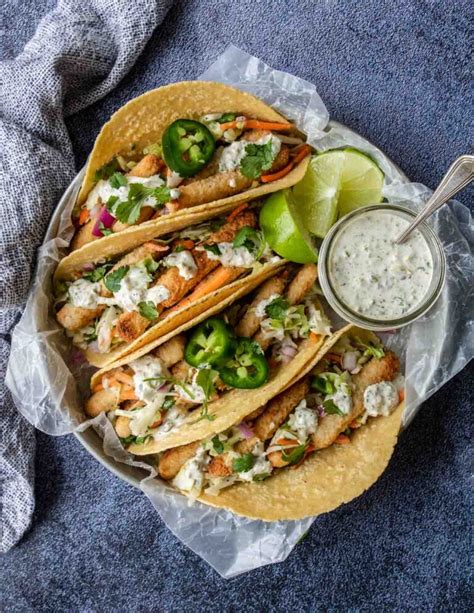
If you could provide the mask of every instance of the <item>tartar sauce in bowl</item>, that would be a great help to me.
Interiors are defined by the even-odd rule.
[[[320,253],[319,264],[320,283],[330,305],[345,319],[366,328],[378,330],[403,326],[417,319],[433,305],[442,289],[445,273],[445,260],[442,248],[436,236],[426,224],[420,225],[402,245],[396,245],[395,240],[416,216],[413,212],[405,208],[382,204],[359,209],[342,218],[331,230],[324,240]]]

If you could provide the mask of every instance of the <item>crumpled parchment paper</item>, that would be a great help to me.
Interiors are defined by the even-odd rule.
[[[6,382],[21,413],[40,430],[53,435],[81,432],[92,426],[104,440],[99,459],[116,472],[138,484],[151,501],[165,523],[179,539],[214,567],[221,576],[228,578],[264,565],[285,560],[314,519],[268,523],[244,518],[197,503],[190,505],[186,499],[156,477],[153,469],[144,462],[135,460],[123,450],[108,419],[103,415],[87,421],[82,411],[82,394],[87,393],[90,370],[82,362],[55,321],[50,308],[52,274],[72,235],[70,214],[81,179],[81,173],[66,192],[52,221],[43,245],[39,252],[37,270],[24,313],[14,332]],[[422,403],[460,370],[473,357],[474,331],[471,323],[474,281],[472,252],[473,230],[469,210],[457,202],[451,202],[429,220],[442,241],[447,256],[447,275],[445,287],[435,307],[420,320],[392,335],[385,335],[384,341],[400,354],[405,365],[407,391],[404,425],[409,423]],[[231,45],[200,78],[224,82],[259,96],[294,121],[308,136],[308,141],[319,151],[345,146],[354,146],[375,158],[385,174],[384,196],[391,202],[418,209],[432,192],[422,185],[410,183],[400,170],[379,150],[364,139],[343,126],[329,122],[329,115],[314,86],[307,81],[269,67],[257,58]],[[133,469],[134,478],[122,471],[125,463]]]

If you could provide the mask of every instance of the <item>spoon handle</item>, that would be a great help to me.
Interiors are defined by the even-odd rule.
[[[474,155],[463,155],[455,160],[426,204],[406,230],[396,239],[395,243],[399,244],[403,243],[415,228],[423,221],[448,201],[456,194],[470,183],[474,177]]]

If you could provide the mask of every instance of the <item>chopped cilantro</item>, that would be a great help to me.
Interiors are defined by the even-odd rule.
[[[214,451],[218,454],[222,454],[224,451],[224,445],[222,441],[220,440],[218,435],[215,435],[212,439],[211,441],[213,446]]]
[[[205,419],[212,422],[216,417],[215,415],[210,415],[208,411],[208,402],[215,392],[215,387],[214,383],[216,375],[219,374],[215,370],[207,368],[199,369],[196,379],[196,384],[200,386],[204,392],[205,398],[204,402],[202,404],[201,412],[198,421]]]
[[[122,444],[122,445],[127,446],[130,444],[135,442],[136,437],[134,435],[130,435],[127,437],[119,437],[119,439]]]
[[[232,467],[234,472],[245,472],[249,471],[253,467],[255,459],[251,453],[246,453],[240,457],[233,460]]]
[[[104,278],[104,277],[113,264],[111,263],[106,263],[100,266],[95,268],[91,271],[89,271],[83,274],[83,279],[93,282],[97,282]]]
[[[174,406],[175,402],[173,396],[166,396],[164,401],[161,407],[161,409],[165,410],[169,410],[170,409]]]
[[[109,179],[109,183],[113,188],[117,189],[121,187],[128,185],[128,181],[124,174],[123,174],[119,172],[114,172]]]
[[[333,394],[335,391],[335,386],[327,377],[318,375],[314,377],[311,383],[311,387],[324,394]]]
[[[138,304],[139,314],[151,321],[155,320],[158,316],[158,312],[155,305],[152,301],[143,301]]]
[[[113,230],[110,228],[106,228],[103,223],[104,222],[100,222],[98,230],[102,233],[102,236],[108,236],[112,234],[113,234]]]
[[[264,249],[264,239],[262,233],[249,226],[243,226],[237,233],[234,239],[233,244],[233,248],[244,247],[257,258],[260,256]]]
[[[96,171],[94,175],[94,181],[96,182],[107,179],[113,175],[113,174],[121,169],[118,159],[114,157],[111,161],[105,164]]]
[[[107,289],[113,293],[120,291],[121,282],[129,270],[129,266],[121,266],[116,270],[108,274],[104,279],[104,283]]]
[[[272,319],[279,320],[284,320],[287,314],[287,310],[290,306],[288,301],[280,296],[276,298],[265,307],[265,311],[266,315]]]
[[[299,445],[290,449],[288,453],[284,450],[282,450],[282,459],[289,464],[292,465],[296,464],[303,459],[305,453],[309,443],[304,443],[306,444]]]
[[[245,155],[241,162],[240,169],[243,175],[251,179],[258,179],[263,173],[263,172],[270,169],[273,163],[274,157],[272,143],[272,138],[267,143],[260,145],[252,143],[246,146]]]
[[[332,415],[336,414],[341,416],[345,415],[333,401],[332,399],[328,399],[323,402],[323,406],[326,413],[330,415]]]
[[[154,188],[149,188],[139,183],[133,183],[129,184],[128,200],[117,203],[117,201],[110,203],[110,198],[106,206],[119,221],[132,225],[136,222],[139,217],[141,209],[146,198],[151,197],[155,199],[157,209],[171,199],[170,190],[167,186],[162,186]]]
[[[218,245],[216,244],[210,244],[208,245],[204,245],[204,249],[218,256],[221,255],[221,251]]]

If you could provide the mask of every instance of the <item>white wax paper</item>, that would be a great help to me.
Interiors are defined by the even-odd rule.
[[[76,432],[89,450],[113,471],[142,489],[167,525],[179,539],[209,563],[224,577],[228,578],[264,565],[285,560],[314,519],[269,523],[247,519],[197,503],[191,506],[185,498],[155,477],[153,469],[144,462],[135,460],[123,450],[110,423],[104,415],[88,421],[82,412],[82,394],[87,391],[90,371],[77,361],[77,356],[51,314],[51,276],[72,235],[70,214],[81,179],[79,175],[61,200],[39,253],[37,270],[24,313],[12,336],[12,345],[6,380],[20,412],[41,431],[54,435]],[[407,383],[405,425],[411,420],[421,403],[458,372],[472,358],[474,333],[472,327],[473,286],[472,227],[469,209],[453,201],[430,220],[443,243],[447,258],[447,276],[445,288],[437,304],[424,318],[393,335],[386,335],[384,340],[400,354],[405,364]],[[232,46],[201,76],[203,80],[221,81],[258,95],[297,123],[298,127],[307,134],[309,142],[319,151],[342,146],[353,146],[368,153],[377,160],[385,174],[384,196],[389,200],[417,209],[432,193],[425,186],[410,183],[384,154],[364,139],[343,126],[331,123],[325,106],[311,83],[269,67],[259,60]],[[100,440],[90,431],[82,433],[91,426],[100,434]]]

